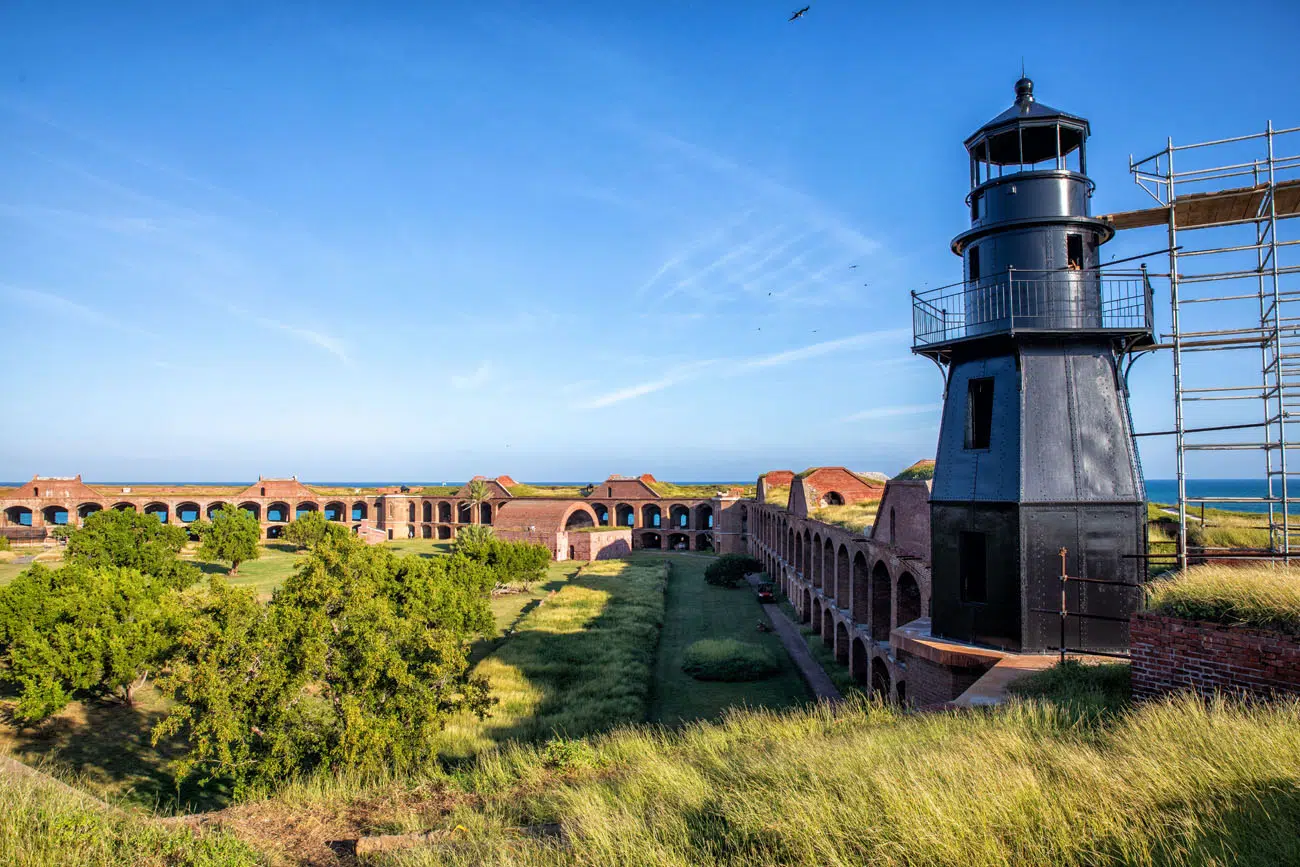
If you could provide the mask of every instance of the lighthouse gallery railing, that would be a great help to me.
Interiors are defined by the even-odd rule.
[[[986,335],[1016,331],[1095,331],[1128,333],[1150,331],[1153,326],[1153,295],[1146,272],[1110,273],[1103,275],[1086,271],[1062,271],[1040,272],[1012,269],[984,278],[912,293],[914,346],[953,342]]]

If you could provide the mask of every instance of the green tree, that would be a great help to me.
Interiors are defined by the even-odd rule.
[[[705,581],[709,584],[726,587],[736,587],[744,583],[744,578],[747,573],[753,573],[761,571],[762,563],[756,559],[742,554],[727,554],[710,563],[704,572]]]
[[[437,560],[395,556],[386,548],[368,546],[349,536],[327,536],[311,549],[296,572],[264,607],[248,592],[214,580],[177,639],[179,649],[162,684],[173,703],[168,717],[155,729],[154,740],[177,734],[187,737],[192,748],[177,768],[182,775],[231,776],[242,793],[251,785],[318,769],[406,769],[430,760],[434,734],[455,714],[469,710],[484,715],[490,703],[486,680],[469,674],[469,640],[494,628],[488,601],[492,573],[482,564],[456,556]]]
[[[231,562],[228,574],[236,575],[240,564],[258,558],[261,552],[260,543],[261,530],[257,520],[249,513],[230,505],[226,505],[212,514],[212,522],[196,522],[191,528],[202,540],[198,555],[206,560]]]
[[[68,533],[64,561],[95,567],[120,567],[138,570],[143,574],[160,578],[168,585],[179,589],[188,586],[198,580],[200,573],[195,565],[178,560],[178,555],[188,539],[187,531],[181,527],[162,523],[154,516],[127,510],[101,510],[87,517],[82,527]]]
[[[477,560],[485,562],[490,559],[495,540],[492,527],[483,525],[473,525],[459,528],[452,546],[452,551]]]
[[[144,574],[138,569],[73,562],[53,571],[36,564],[0,591],[0,678],[19,686],[19,700],[13,715],[23,723],[35,723],[57,712],[80,692],[104,698],[114,697],[132,705],[136,692],[168,656],[175,627],[174,608],[170,603],[175,594],[167,578]]]
[[[335,536],[349,536],[350,532],[343,524],[328,522],[320,512],[307,512],[297,518],[286,527],[283,534],[286,541],[296,545],[300,548],[312,548],[328,537]]]
[[[467,490],[468,498],[472,508],[471,515],[471,523],[478,524],[481,520],[481,505],[491,497],[491,491],[484,479],[473,479],[468,483]]]

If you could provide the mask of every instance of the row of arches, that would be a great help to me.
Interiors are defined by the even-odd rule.
[[[72,512],[64,505],[48,505],[39,511],[42,522],[49,525],[63,525],[72,522],[74,514],[78,522],[105,508],[124,511],[135,511],[154,516],[164,523],[189,524],[204,517],[210,520],[217,511],[231,504],[225,501],[215,501],[204,504],[194,501],[183,501],[175,504],[162,501],[149,501],[140,506],[136,503],[123,501],[107,505],[91,502],[79,504]],[[285,523],[309,513],[322,512],[327,520],[336,522],[363,521],[369,517],[370,509],[365,501],[357,501],[349,505],[342,501],[326,502],[323,507],[312,501],[293,503],[278,501],[267,504],[264,508],[259,502],[245,501],[237,507],[258,519],[273,523]],[[33,526],[36,513],[26,506],[13,506],[4,510],[4,524],[18,526]]]
[[[666,507],[667,511],[659,504],[652,503],[643,505],[639,511],[629,503],[614,503],[592,502],[587,504],[591,508],[599,526],[613,526],[638,529],[662,529],[666,531],[712,531],[715,519],[713,507],[710,503],[701,503],[692,508],[684,504],[673,504]]]

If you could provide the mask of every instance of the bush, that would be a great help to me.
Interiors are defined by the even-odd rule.
[[[1153,582],[1148,588],[1149,609],[1154,612],[1193,620],[1277,630],[1300,636],[1300,570],[1266,565],[1249,567],[1200,566],[1189,569],[1170,578]]]
[[[730,682],[761,680],[778,672],[781,666],[778,660],[763,647],[731,639],[720,640],[706,639],[695,642],[688,647],[683,655],[682,670],[699,680],[723,681]]]
[[[728,554],[719,558],[707,567],[704,574],[705,581],[712,585],[726,587],[734,587],[744,583],[744,575],[761,571],[763,565],[755,558],[740,554]]]

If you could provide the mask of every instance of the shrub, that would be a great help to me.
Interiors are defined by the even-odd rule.
[[[179,526],[164,524],[152,515],[114,509],[98,511],[86,518],[82,527],[69,533],[64,559],[70,563],[78,563],[92,567],[120,567],[132,569],[161,579],[171,587],[184,588],[198,580],[200,573],[196,565],[179,561],[178,555],[188,539],[187,531]]]
[[[1265,565],[1250,567],[1201,566],[1189,569],[1170,578],[1153,582],[1148,588],[1148,607],[1154,612],[1193,620],[1277,630],[1300,636],[1300,570]]]
[[[741,554],[727,554],[717,559],[706,568],[704,575],[706,582],[712,585],[727,587],[734,587],[744,583],[744,575],[762,570],[762,564],[754,558]]]
[[[0,551],[5,551],[10,550],[11,546],[10,541],[8,537],[0,535]]]
[[[762,646],[730,639],[721,640],[705,639],[693,643],[684,651],[682,668],[687,673],[699,680],[723,681],[731,682],[761,680],[780,671],[780,662]]]

